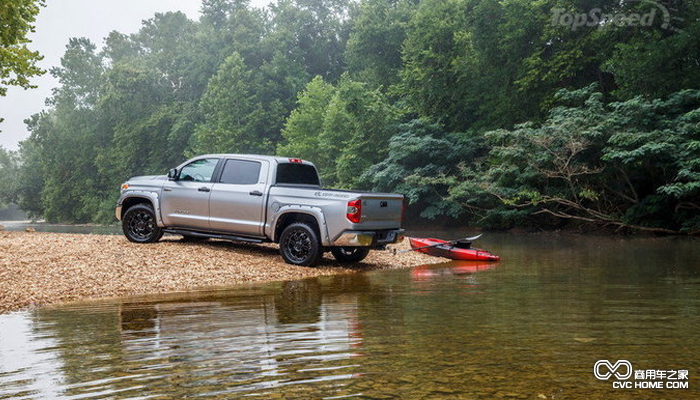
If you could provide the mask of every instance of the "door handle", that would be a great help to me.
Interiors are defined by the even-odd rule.
[[[257,190],[249,192],[250,195],[255,196],[263,196],[263,193]]]
[[[172,191],[172,189],[170,188],[164,188],[163,191]]]
[[[211,190],[210,188],[206,187],[200,187],[198,190],[198,191],[203,192],[210,192]]]

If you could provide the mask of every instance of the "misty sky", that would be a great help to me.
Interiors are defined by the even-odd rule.
[[[103,39],[110,31],[115,30],[124,33],[134,33],[139,29],[142,20],[151,18],[155,12],[182,11],[191,19],[199,19],[200,0],[47,0],[47,6],[42,9],[36,20],[36,32],[29,35],[33,43],[29,44],[30,49],[39,51],[45,58],[39,65],[46,70],[59,64],[69,37],[87,37],[100,47],[103,45]],[[6,97],[0,97],[0,118],[5,118],[4,122],[0,123],[0,146],[16,151],[19,142],[29,136],[23,120],[45,108],[45,100],[51,93],[51,89],[57,85],[57,81],[48,73],[31,81],[39,88],[26,90],[10,86]],[[268,4],[271,0],[252,0],[251,4],[257,8]]]

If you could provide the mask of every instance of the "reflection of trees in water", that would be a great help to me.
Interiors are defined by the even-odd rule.
[[[288,379],[315,380],[328,374],[319,365],[344,368],[364,339],[358,314],[358,293],[369,293],[370,281],[364,273],[283,283],[275,288],[247,292],[210,293],[154,302],[136,302],[82,309],[49,310],[40,314],[33,322],[41,334],[56,337],[57,345],[52,351],[69,387],[57,382],[57,389],[67,396],[76,396],[97,390],[114,394],[115,398],[137,396],[144,393],[172,397],[195,396],[207,393],[255,392],[259,390],[281,390],[278,386]],[[295,387],[293,397],[298,397],[300,387]],[[316,390],[312,384],[303,390]]]
[[[81,393],[80,383],[113,376],[118,371],[123,370],[122,361],[122,348],[113,344],[119,342],[119,316],[116,305],[82,309],[38,309],[33,316],[36,335],[51,337],[55,342],[55,346],[50,349],[55,355],[64,379],[60,382],[54,382],[58,390],[63,390],[65,396],[77,395]],[[60,385],[72,386],[61,389]]]
[[[371,287],[370,279],[367,274],[361,273],[354,273],[356,274],[338,275],[332,276],[330,279],[330,285],[324,289],[324,292],[336,293],[340,292],[345,293],[352,293],[354,294],[366,291]]]
[[[657,272],[644,274],[645,269],[661,262],[659,254],[645,249],[627,265],[618,263],[620,258],[632,255],[622,247],[630,242],[614,243],[603,248],[622,251],[611,256],[596,247],[601,242],[590,238],[578,248],[571,246],[534,261],[540,255],[525,249],[510,264],[475,274],[476,283],[453,275],[433,265],[434,279],[417,279],[408,271],[342,275],[265,286],[245,291],[187,294],[168,301],[62,309],[39,309],[31,314],[34,336],[51,341],[41,354],[50,355],[62,377],[54,387],[66,397],[103,390],[114,398],[147,396],[174,398],[207,395],[241,399],[244,394],[275,395],[287,399],[319,398],[362,393],[365,398],[456,398],[467,393],[470,397],[493,398],[507,392],[536,394],[567,381],[581,389],[568,388],[570,397],[597,397],[586,393],[590,364],[580,362],[596,352],[616,351],[618,343],[632,343],[626,351],[652,365],[664,365],[670,359],[683,367],[694,368],[696,351],[697,291],[688,286],[679,291],[676,281],[659,280]],[[670,257],[668,262],[690,271],[695,264]],[[663,337],[655,346],[637,346]],[[630,281],[621,286],[622,277]]]
[[[127,307],[124,306],[120,307],[120,311],[121,329],[122,333],[129,332],[135,336],[147,337],[155,334],[158,311],[155,306],[156,305],[145,303],[136,304],[131,304]]]
[[[275,308],[279,322],[284,324],[295,323],[307,323],[311,324],[319,321],[319,314],[323,296],[321,284],[317,277],[303,280],[283,282],[281,291],[275,295]]]

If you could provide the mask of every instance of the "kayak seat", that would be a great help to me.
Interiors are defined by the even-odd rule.
[[[462,241],[460,240],[455,242],[454,246],[461,249],[470,249],[471,247],[472,242],[470,241]]]

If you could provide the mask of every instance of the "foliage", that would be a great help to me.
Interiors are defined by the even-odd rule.
[[[609,58],[603,62],[603,69],[613,75],[617,88],[613,91],[620,99],[627,99],[640,95],[649,98],[667,96],[684,88],[700,88],[700,69],[698,65],[700,56],[700,2],[691,2],[665,1],[661,3],[671,11],[669,25],[666,29],[658,25],[668,22],[658,17],[653,29],[640,30],[628,39],[616,42]],[[652,2],[635,2],[639,8],[647,7],[647,11],[655,9]]]
[[[524,123],[511,130],[495,130],[485,134],[490,148],[486,169],[478,174],[475,166],[461,170],[451,176],[427,180],[432,184],[448,182],[451,190],[447,200],[457,203],[463,203],[479,199],[478,192],[489,194],[500,200],[501,206],[494,206],[486,200],[471,211],[482,218],[482,223],[496,220],[509,225],[503,214],[512,214],[510,224],[523,224],[522,215],[557,217],[555,220],[539,219],[538,224],[558,223],[562,220],[574,220],[607,226],[665,232],[694,232],[699,230],[700,178],[697,150],[700,145],[700,90],[688,90],[677,93],[667,99],[647,101],[640,97],[623,102],[604,104],[601,94],[590,87],[581,90],[560,92],[559,99],[574,105],[554,107],[547,120],[540,124]]]
[[[313,161],[320,170],[322,177],[326,183],[332,174],[330,170],[333,160],[331,153],[338,154],[337,148],[333,153],[330,149],[324,147],[324,139],[321,134],[324,129],[324,121],[328,107],[337,90],[333,85],[324,81],[321,77],[317,76],[307,84],[306,88],[299,96],[297,107],[290,114],[282,134],[286,143],[277,148],[277,154],[285,156],[303,157]]]
[[[402,47],[405,40],[408,24],[415,12],[418,2],[414,0],[368,0],[360,3],[353,11],[353,16],[345,56],[348,70],[354,79],[367,83],[374,87],[382,86],[388,88],[398,83],[399,79],[399,72],[402,67]]]
[[[383,161],[372,166],[360,178],[368,186],[380,191],[395,191],[405,194],[409,203],[421,210],[420,216],[431,219],[442,215],[457,217],[463,214],[465,210],[462,204],[454,200],[450,194],[454,181],[454,175],[459,173],[465,162],[471,163],[483,157],[485,150],[483,140],[478,136],[460,133],[450,134],[444,131],[439,125],[430,123],[424,120],[412,120],[399,126],[396,133],[389,142],[388,154]]]
[[[404,66],[401,72],[402,81],[399,90],[410,106],[421,116],[442,124],[450,131],[462,131],[477,127],[505,127],[539,114],[540,93],[531,90],[520,91],[516,82],[525,76],[527,65],[522,61],[544,45],[545,39],[541,37],[541,31],[546,24],[547,9],[539,3],[524,1],[498,2],[490,0],[428,0],[421,3],[414,17],[410,22],[403,52]]]
[[[247,69],[242,58],[237,52],[226,59],[216,74],[211,79],[206,90],[201,99],[200,108],[203,114],[205,122],[199,126],[195,134],[194,153],[204,153],[269,152],[272,145],[263,133],[259,131],[256,123],[263,111],[260,103],[251,89],[251,71]]]
[[[22,170],[18,195],[23,209],[50,221],[73,222],[111,222],[119,185],[130,176],[162,173],[195,152],[228,151],[273,153],[281,137],[280,131],[295,102],[297,94],[315,73],[332,80],[339,79],[346,36],[344,16],[348,1],[281,1],[267,12],[250,7],[245,0],[208,0],[203,3],[203,15],[200,21],[192,21],[180,12],[159,13],[144,22],[140,31],[130,35],[111,32],[101,50],[85,38],[70,39],[60,65],[50,70],[61,84],[47,101],[49,109],[33,116],[27,121],[32,136],[21,144]]]
[[[27,37],[28,32],[34,32],[34,22],[41,7],[45,5],[44,0],[13,0],[4,2],[0,6],[0,96],[5,96],[9,86],[16,86],[26,89],[34,87],[30,83],[29,79],[45,72],[35,64],[43,58],[38,52],[30,50],[26,44],[31,42]]]
[[[665,232],[695,232],[699,230],[698,91],[700,87],[700,6],[693,2],[642,2],[555,0],[281,0],[264,9],[252,8],[248,0],[203,0],[201,18],[196,22],[177,12],[155,14],[134,34],[109,33],[102,49],[83,38],[70,39],[60,65],[50,71],[61,82],[47,102],[48,108],[26,120],[32,136],[21,144],[11,196],[33,216],[68,222],[110,222],[119,184],[132,175],[161,174],[193,154],[215,152],[253,152],[305,158],[317,163],[327,187],[396,191],[409,197],[412,214],[504,229],[516,226],[562,227],[571,222],[610,227]],[[657,18],[644,25],[625,19],[572,26],[556,15],[590,14],[595,8],[610,16],[658,10]],[[29,13],[24,25],[9,30],[24,38],[33,17]],[[670,19],[664,18],[659,7],[670,9]]]
[[[17,194],[19,183],[16,178],[19,174],[20,162],[18,154],[15,152],[9,151],[0,146],[0,176],[4,177],[0,181],[0,208],[3,208],[12,203],[17,203],[19,199]]]
[[[352,188],[358,183],[359,175],[373,164],[382,160],[386,153],[386,146],[394,131],[394,126],[398,117],[398,111],[387,102],[385,96],[376,89],[370,89],[367,84],[356,82],[344,76],[336,87],[323,81],[321,77],[317,77],[308,84],[306,91],[300,94],[299,106],[290,116],[282,133],[287,143],[279,147],[278,154],[305,158],[314,161],[320,169],[322,178],[325,184],[342,188]]]

